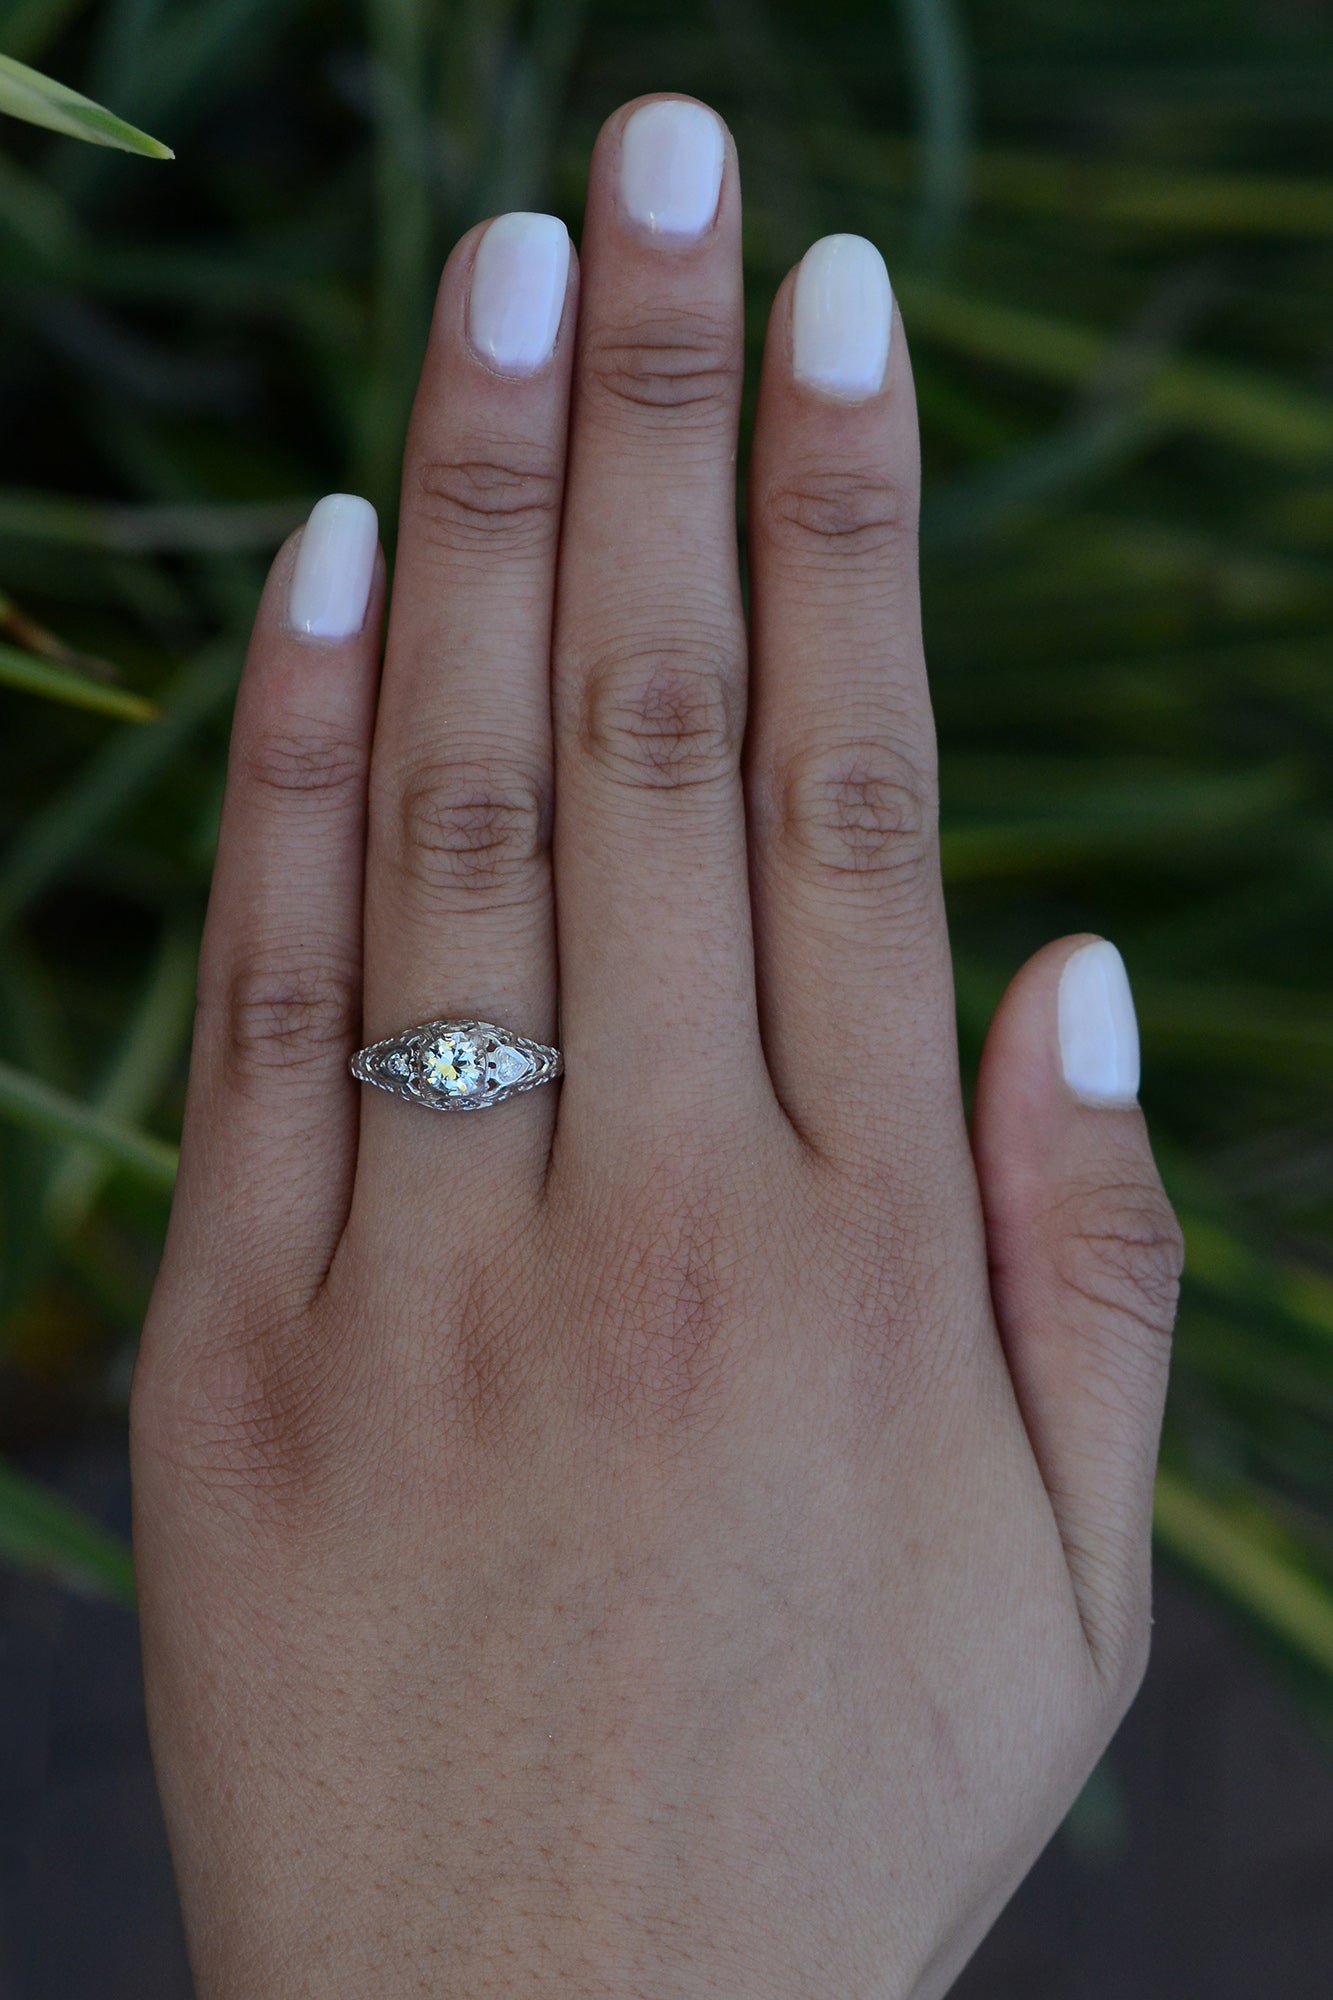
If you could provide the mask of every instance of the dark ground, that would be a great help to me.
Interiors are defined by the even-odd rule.
[[[958,1986],[954,2000],[1324,2000],[1333,1992],[1333,1763],[1239,1639],[1177,1582],[1161,1579],[1154,1658],[1143,1693],[1116,1741],[1104,1778],[1052,1844]],[[0,2000],[189,2000],[191,1990],[146,1743],[134,1622],[126,1612],[77,1600],[45,1584],[1,1576],[0,1601]],[[110,1444],[32,1460],[30,1468],[117,1526],[127,1525],[127,1478],[120,1449]]]

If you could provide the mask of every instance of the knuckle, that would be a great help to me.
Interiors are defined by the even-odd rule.
[[[761,525],[778,547],[798,558],[843,564],[863,560],[873,562],[915,540],[915,505],[903,487],[883,473],[869,470],[811,468],[774,483],[763,496],[760,507]]]
[[[1184,1255],[1182,1233],[1166,1194],[1156,1178],[1074,1187],[1053,1210],[1051,1224],[1057,1274],[1066,1288],[1100,1320],[1137,1326],[1156,1343],[1166,1343],[1173,1329]]]
[[[728,780],[737,768],[742,724],[741,699],[733,666],[718,650],[702,646],[695,651],[676,646],[652,649],[593,664],[586,675],[580,740],[586,752],[617,782],[676,791]]]
[[[434,1357],[434,1376],[415,1400],[438,1434],[469,1450],[495,1452],[516,1445],[521,1450],[545,1406],[539,1364],[532,1348],[532,1332],[525,1288],[513,1283],[512,1266],[495,1268],[479,1263],[456,1279],[446,1311],[451,1336],[439,1345]]]
[[[430,458],[419,465],[415,481],[417,506],[424,536],[430,544],[448,553],[467,553],[478,550],[520,553],[546,545],[554,535],[560,500],[560,479],[549,452],[515,442],[479,449],[476,456],[447,461]]]
[[[168,1367],[136,1365],[130,1414],[137,1456],[166,1464],[230,1513],[297,1526],[304,1518],[316,1528],[352,1468],[366,1469],[365,1452],[350,1443],[360,1398],[348,1389],[348,1358],[322,1315],[292,1301],[287,1308],[272,1298],[263,1314],[251,1313],[221,1335],[185,1344]]]
[[[404,871],[411,880],[445,911],[480,905],[490,908],[521,907],[540,892],[550,835],[549,790],[530,769],[492,759],[481,761],[434,759],[409,770],[400,790],[399,845]]]
[[[740,344],[731,318],[695,309],[599,329],[588,337],[586,366],[589,383],[614,407],[642,422],[660,417],[677,421],[683,416],[701,425],[727,421],[736,395],[740,368]]]
[[[745,1321],[739,1306],[739,1257],[732,1241],[726,1194],[694,1163],[681,1162],[653,1169],[637,1196],[612,1223],[608,1267],[614,1274],[614,1307],[579,1355],[594,1418],[642,1437],[667,1435],[680,1443],[712,1428],[725,1412],[737,1383],[738,1337]]]
[[[287,729],[264,732],[245,755],[242,774],[260,794],[283,806],[293,796],[307,803],[337,806],[359,795],[366,772],[366,746],[362,741],[313,725],[294,724]]]
[[[225,1040],[229,1069],[239,1079],[326,1067],[332,1054],[344,1058],[357,1030],[357,967],[330,952],[312,953],[304,957],[266,955],[244,959],[232,969],[225,993]]]
[[[935,779],[900,750],[886,744],[856,743],[804,745],[791,754],[779,771],[775,788],[782,834],[799,867],[821,886],[830,887],[869,880],[882,889],[899,885],[904,892],[931,879],[936,844],[937,802]]]

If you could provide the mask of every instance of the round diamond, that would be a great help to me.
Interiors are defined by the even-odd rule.
[[[423,1079],[426,1084],[443,1095],[456,1098],[477,1095],[484,1089],[484,1058],[477,1041],[470,1035],[455,1031],[436,1038],[425,1046],[422,1058]]]
[[[400,1078],[410,1077],[411,1069],[410,1061],[406,1054],[401,1051],[396,1051],[387,1058],[386,1067],[390,1073]]]

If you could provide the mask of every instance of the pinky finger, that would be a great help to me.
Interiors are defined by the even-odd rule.
[[[358,1103],[346,1068],[360,1022],[362,899],[367,781],[383,613],[384,572],[374,511],[365,500],[338,494],[324,499],[276,558],[260,605],[236,707],[217,858],[201,955],[198,1011],[181,1164],[168,1256],[178,1249],[224,1289],[311,1296],[326,1273],[345,1219],[354,1168]]]
[[[1001,1003],[985,1047],[974,1112],[974,1143],[985,1215],[994,1305],[1023,1419],[1053,1507],[1089,1648],[1104,1681],[1127,1699],[1143,1670],[1149,1626],[1151,1509],[1158,1439],[1181,1259],[1180,1232],[1154,1163],[1138,1102],[1138,1040],[1129,985],[1119,953],[1106,941],[1083,938],[1050,944],[1020,971]]]

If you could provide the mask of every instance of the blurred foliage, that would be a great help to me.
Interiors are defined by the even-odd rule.
[[[0,634],[30,676],[3,692],[0,1081],[6,1444],[16,1451],[56,1425],[120,1413],[165,1211],[231,698],[266,558],[322,490],[367,491],[392,530],[396,466],[437,268],[454,235],[502,207],[555,207],[577,230],[587,154],[600,118],[630,94],[670,86],[708,97],[732,120],[743,161],[752,342],[783,269],[826,229],[863,230],[887,250],[912,341],[927,454],[924,601],[943,756],[944,848],[967,1059],[1009,974],[1045,938],[1086,926],[1122,945],[1142,1012],[1147,1106],[1190,1249],[1158,1509],[1161,1545],[1237,1608],[1333,1726],[1333,1032],[1328,986],[1333,486],[1333,184],[1318,153],[1333,72],[1333,25],[1312,0],[958,0],[716,0],[653,6],[645,0],[0,0],[0,48],[69,76],[171,141],[179,162],[164,172],[8,125],[0,143],[0,399],[7,433],[0,488]],[[21,1484],[0,1489],[6,1552],[86,1577],[91,1557]],[[39,663],[91,686],[90,660],[162,718],[124,723],[46,700]]]

